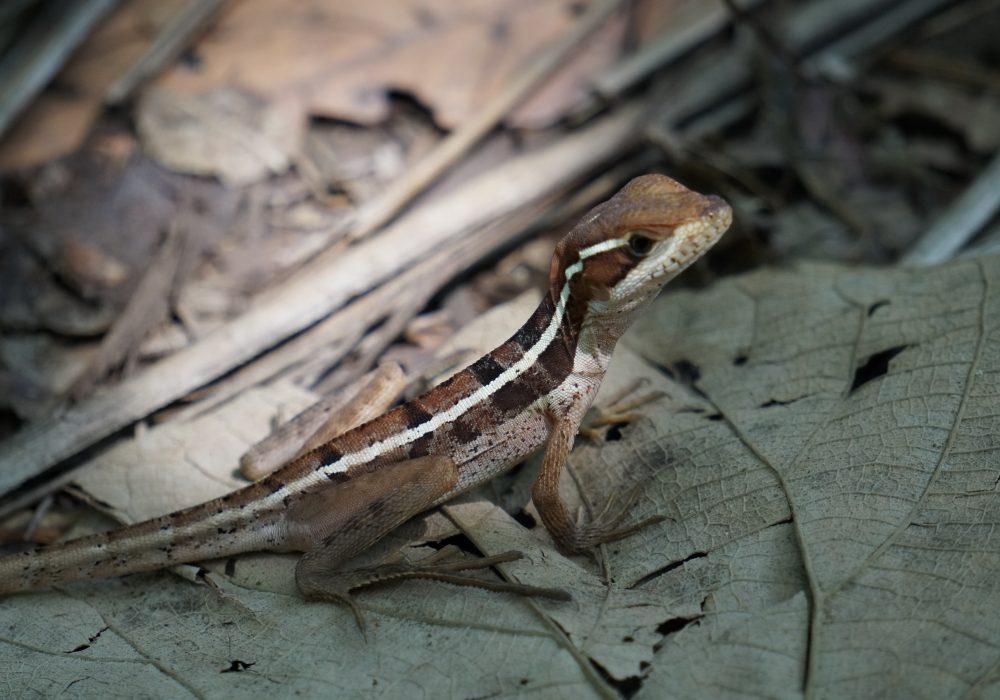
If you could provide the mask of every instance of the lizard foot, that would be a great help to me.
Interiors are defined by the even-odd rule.
[[[626,538],[647,527],[665,520],[663,516],[655,515],[630,524],[619,526],[641,493],[641,487],[637,486],[628,495],[622,504],[615,508],[615,499],[609,499],[599,513],[586,523],[579,520],[571,531],[559,539],[560,546],[572,553],[590,552],[598,546]]]
[[[631,423],[641,418],[642,414],[636,409],[666,396],[664,392],[657,390],[644,393],[640,393],[641,387],[649,381],[641,377],[612,397],[605,406],[594,409],[596,415],[578,430],[579,434],[598,444],[605,442],[605,432],[601,429],[610,426]]]
[[[308,600],[325,601],[346,605],[352,612],[362,634],[366,636],[363,614],[351,595],[351,592],[382,583],[415,578],[431,579],[456,585],[471,586],[493,591],[565,601],[570,600],[570,595],[562,589],[538,587],[505,581],[486,579],[465,575],[460,572],[493,567],[497,564],[518,560],[523,556],[520,552],[510,551],[491,556],[475,558],[463,556],[457,547],[449,545],[430,555],[411,562],[401,552],[394,553],[376,565],[347,571],[321,572],[299,565],[296,578],[299,591]]]

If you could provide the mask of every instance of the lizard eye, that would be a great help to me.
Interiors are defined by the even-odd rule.
[[[649,254],[653,247],[654,243],[653,239],[637,231],[632,231],[627,234],[628,245],[630,252],[639,257],[643,257]]]

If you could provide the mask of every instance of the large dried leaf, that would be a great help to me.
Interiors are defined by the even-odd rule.
[[[798,696],[803,688],[812,697],[975,697],[1000,694],[1000,549],[994,540],[1000,517],[1000,258],[986,258],[933,269],[881,271],[810,265],[786,272],[768,270],[726,282],[701,295],[671,295],[640,322],[633,345],[655,363],[671,366],[691,380],[690,411],[638,452],[682,450],[678,469],[659,471],[657,500],[666,499],[666,513],[675,518],[648,546],[666,561],[688,561],[650,584],[666,596],[700,605],[704,618],[667,639],[642,690],[649,696]],[[620,562],[628,577],[640,577],[647,569]]]
[[[527,559],[503,567],[517,581],[568,589],[574,602],[533,601],[430,582],[410,582],[358,595],[368,619],[368,642],[362,641],[348,612],[336,606],[304,603],[293,594],[292,558],[264,555],[238,558],[232,581],[215,576],[215,591],[159,573],[0,600],[4,650],[0,670],[10,692],[122,693],[265,696],[280,682],[283,693],[402,697],[540,694],[546,697],[591,697],[638,688],[638,697],[802,697],[941,697],[997,695],[1000,652],[998,549],[991,540],[1000,514],[997,404],[1000,358],[997,282],[1000,258],[916,271],[862,270],[814,265],[727,280],[706,291],[669,294],[649,311],[618,353],[604,397],[642,376],[668,395],[643,409],[644,419],[611,432],[603,446],[581,440],[563,484],[565,498],[578,501],[577,482],[594,506],[638,478],[645,486],[632,518],[661,513],[667,520],[607,549],[607,577],[588,558],[567,558],[554,549],[542,527],[524,528],[532,468],[494,482],[497,503],[468,498],[445,507],[445,514],[486,553],[519,548]],[[382,556],[402,542],[435,538],[418,523],[371,556]],[[231,472],[238,447],[195,465]],[[197,451],[185,448],[181,468]],[[196,448],[208,439],[196,430]]]

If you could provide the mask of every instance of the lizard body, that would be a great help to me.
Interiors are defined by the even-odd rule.
[[[259,550],[306,552],[297,568],[297,584],[306,597],[345,600],[345,592],[324,582],[343,564],[412,516],[496,476],[541,447],[547,450],[531,495],[546,527],[562,548],[577,552],[631,533],[635,528],[616,528],[621,516],[599,518],[583,527],[570,518],[558,495],[559,475],[582,420],[600,384],[617,340],[662,286],[704,253],[728,227],[732,212],[721,198],[694,193],[663,175],[635,178],[610,200],[594,208],[557,246],[551,264],[549,291],[527,322],[506,342],[440,386],[349,431],[264,478],[222,498],[123,528],[0,558],[0,594],[27,591],[81,579],[122,575]]]

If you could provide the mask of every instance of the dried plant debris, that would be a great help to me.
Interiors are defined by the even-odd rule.
[[[97,96],[167,20],[145,1],[123,4],[0,147],[0,185],[0,431],[34,420],[71,456],[92,444],[80,429],[119,431],[110,448],[94,450],[85,472],[38,479],[49,493],[78,475],[74,496],[122,521],[158,514],[246,483],[234,472],[241,454],[327,390],[351,385],[380,358],[400,361],[411,391],[512,333],[545,283],[552,243],[572,216],[552,213],[585,210],[634,172],[663,169],[699,189],[724,194],[738,212],[732,232],[678,286],[655,305],[621,345],[598,404],[637,386],[652,397],[633,417],[578,437],[561,495],[585,516],[602,494],[642,490],[631,517],[664,516],[666,520],[590,558],[566,558],[553,546],[529,500],[535,465],[529,460],[469,497],[413,522],[367,555],[373,562],[399,549],[417,555],[456,541],[487,554],[517,548],[528,558],[501,569],[508,579],[571,590],[574,603],[531,602],[430,582],[412,582],[360,594],[371,627],[365,643],[340,607],[303,605],[294,592],[294,559],[271,554],[206,564],[207,588],[161,573],[1,601],[0,622],[10,633],[0,672],[13,691],[111,693],[140,686],[153,694],[262,695],[261,677],[300,693],[486,695],[685,697],[991,696],[997,693],[999,564],[989,538],[998,525],[998,269],[995,216],[961,261],[917,270],[895,265],[985,170],[1000,145],[996,0],[939,3],[923,18],[916,2],[723,3],[743,7],[730,30],[699,39],[696,52],[655,66],[607,103],[590,91],[606,67],[641,48],[702,2],[629,2],[552,83],[511,114],[385,230],[353,243],[341,224],[409,172],[590,6],[566,0],[510,4],[477,0],[460,8],[398,0],[362,8],[340,0],[235,2],[164,77],[140,87],[134,102],[102,113]],[[83,511],[43,504],[0,522],[0,541],[50,541]],[[885,11],[912,15],[863,51],[816,54],[784,20],[818,17],[815,41],[849,42],[884,25]],[[252,345],[252,355],[210,375],[127,372],[160,359],[228,360]],[[153,397],[138,416],[92,410],[99,396]],[[593,111],[614,128],[569,150],[564,144],[590,130]],[[305,317],[288,343],[270,335],[271,322]],[[54,411],[74,385],[96,392],[62,414]],[[558,167],[522,164],[559,148]],[[240,328],[242,344],[205,342]],[[500,225],[482,219],[493,206],[505,214]],[[26,460],[7,460],[0,474],[9,477]],[[308,315],[335,296],[324,320]],[[720,270],[753,272],[716,281]]]
[[[269,97],[291,92],[307,114],[341,119],[371,125],[383,121],[389,114],[389,90],[409,93],[433,112],[438,125],[452,129],[503,88],[535,53],[570,27],[578,15],[578,5],[567,0],[552,0],[516,5],[478,1],[460,9],[396,0],[369,5],[338,1],[308,0],[287,6],[260,0],[250,0],[227,12],[210,38],[197,47],[198,65],[177,67],[158,83],[173,94],[201,92],[229,84]],[[601,37],[579,58],[583,65],[562,84],[555,84],[524,116],[536,125],[551,123],[576,97],[576,85],[619,53],[621,26]]]

